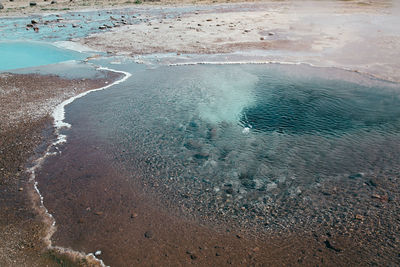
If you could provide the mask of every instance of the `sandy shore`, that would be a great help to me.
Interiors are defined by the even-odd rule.
[[[37,214],[32,206],[38,203],[32,203],[31,195],[34,194],[32,185],[25,170],[27,162],[42,155],[53,135],[52,119],[49,115],[56,105],[76,94],[103,86],[106,81],[108,82],[116,78],[111,72],[108,78],[92,80],[71,80],[51,75],[1,73],[0,78],[0,100],[2,104],[0,108],[0,188],[1,192],[0,199],[0,266],[53,266],[62,261],[59,257],[44,249],[48,246],[43,241],[47,227],[43,222],[43,218]]]

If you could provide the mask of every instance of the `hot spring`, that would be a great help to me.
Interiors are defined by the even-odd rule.
[[[78,133],[89,134],[106,145],[108,153],[126,170],[138,173],[147,184],[158,186],[154,191],[166,199],[180,203],[193,213],[223,215],[240,220],[245,217],[263,221],[264,225],[303,223],[308,220],[318,220],[315,210],[318,214],[331,213],[339,208],[335,204],[322,201],[326,187],[343,187],[345,191],[357,192],[353,199],[355,203],[363,198],[362,182],[392,170],[400,170],[400,124],[399,85],[354,73],[335,69],[322,69],[299,65],[218,65],[162,66],[150,69],[137,64],[123,64],[118,67],[133,74],[126,82],[107,90],[93,93],[86,97],[75,101],[66,108],[66,119]],[[353,212],[347,209],[341,214]]]

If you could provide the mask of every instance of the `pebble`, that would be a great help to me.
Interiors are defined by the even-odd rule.
[[[144,234],[145,238],[149,238],[149,239],[153,237],[153,235],[152,231],[146,231]]]
[[[95,252],[94,255],[96,256],[100,256],[102,252],[99,250]]]
[[[32,7],[37,5],[37,3],[35,2],[31,2],[28,4]]]
[[[23,191],[23,188],[21,187],[17,190],[19,191]]]
[[[358,220],[364,220],[364,216],[363,216],[359,214],[358,214],[354,217]]]

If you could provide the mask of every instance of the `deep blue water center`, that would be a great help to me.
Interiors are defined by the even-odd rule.
[[[363,86],[353,83],[348,83],[337,81],[329,81],[321,79],[289,81],[286,85],[279,81],[271,81],[263,78],[255,87],[256,103],[243,109],[241,122],[255,130],[268,132],[275,131],[297,134],[315,133],[324,134],[340,134],[352,129],[382,126],[387,123],[397,122],[400,117],[400,107],[397,93],[392,93],[373,87]]]

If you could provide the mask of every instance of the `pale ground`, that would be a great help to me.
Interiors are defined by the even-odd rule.
[[[143,22],[136,25],[129,25],[113,29],[108,32],[95,34],[79,41],[95,49],[118,54],[128,54],[132,55],[171,52],[179,54],[203,54],[227,53],[239,51],[261,50],[260,56],[251,60],[256,62],[279,61],[298,63],[303,62],[319,66],[331,66],[369,73],[388,80],[400,81],[400,26],[400,9],[391,1],[372,3],[364,1],[269,1],[256,3],[232,4],[230,9],[222,12],[218,4],[214,11],[202,11],[182,16],[182,18],[156,20],[149,17],[143,17]]]

